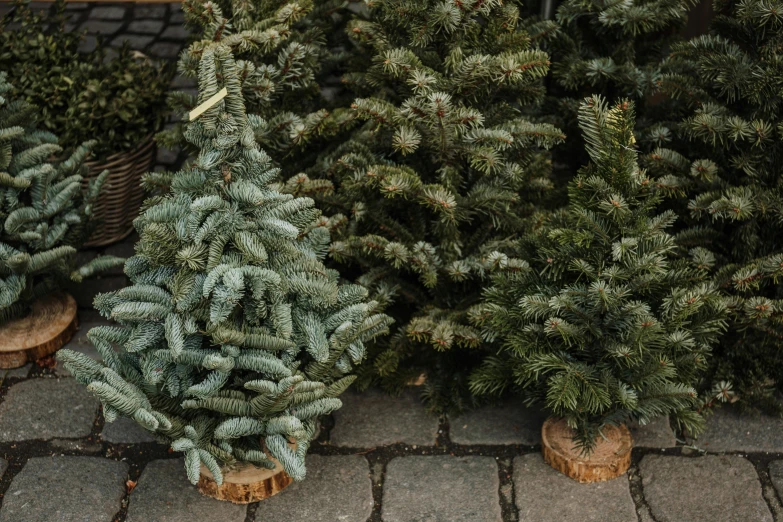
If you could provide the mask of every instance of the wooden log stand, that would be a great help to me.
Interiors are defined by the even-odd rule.
[[[581,454],[579,449],[575,447],[573,440],[573,430],[568,427],[564,419],[548,418],[544,423],[542,429],[542,451],[545,462],[558,471],[581,483],[601,482],[615,478],[625,473],[629,468],[631,461],[632,438],[630,432],[626,426],[606,426],[603,430],[604,437],[599,437],[594,450],[587,456]]]
[[[77,304],[73,297],[64,293],[56,293],[34,301],[29,312],[26,316],[11,320],[0,326],[0,369],[17,368],[23,366],[29,361],[33,361],[52,354],[68,342],[78,328]]]
[[[293,479],[285,472],[280,464],[276,459],[272,458],[276,465],[275,469],[269,469],[257,467],[249,463],[239,463],[231,468],[223,469],[223,484],[218,486],[211,472],[202,464],[200,472],[200,477],[197,487],[201,494],[220,500],[229,501],[236,504],[247,504],[266,499],[280,492],[292,483]]]

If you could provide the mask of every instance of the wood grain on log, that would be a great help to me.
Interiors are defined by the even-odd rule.
[[[260,468],[248,463],[240,463],[232,468],[223,469],[223,484],[219,486],[215,481],[211,472],[202,464],[200,477],[197,487],[202,494],[216,499],[228,501],[238,504],[245,504],[259,501],[277,494],[293,482],[292,478],[285,472],[277,461],[273,459],[277,466],[273,469]]]
[[[77,305],[73,297],[64,293],[57,293],[37,299],[32,305],[30,311],[26,316],[11,320],[0,325],[0,368],[14,368],[21,367],[29,361],[33,361],[52,354],[68,342],[78,328]]]
[[[545,462],[555,469],[575,480],[582,483],[600,482],[615,478],[625,473],[630,466],[631,460],[632,439],[629,431],[626,426],[606,426],[603,430],[604,437],[599,437],[594,450],[588,455],[583,455],[573,442],[573,430],[568,427],[564,419],[548,418],[544,423],[542,429],[542,451]]]

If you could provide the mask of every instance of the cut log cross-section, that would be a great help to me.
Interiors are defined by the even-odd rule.
[[[557,419],[549,418],[544,423],[542,430],[542,451],[545,462],[555,469],[575,480],[582,483],[600,482],[615,478],[625,473],[629,468],[631,461],[632,438],[627,426],[606,426],[603,430],[603,437],[598,437],[595,448],[589,455],[583,455],[573,442],[573,430],[568,427],[564,419]]]
[[[0,369],[21,367],[27,363],[50,355],[66,344],[78,328],[77,304],[73,297],[64,293],[56,293],[39,299],[32,303],[30,312],[25,316],[8,321],[0,325]]]
[[[204,495],[217,499],[232,502],[236,504],[246,504],[259,501],[277,494],[294,481],[283,469],[279,462],[274,469],[260,468],[247,463],[240,463],[236,468],[223,470],[223,485],[218,485],[215,481],[212,474],[205,466],[201,465],[201,473],[197,488]]]

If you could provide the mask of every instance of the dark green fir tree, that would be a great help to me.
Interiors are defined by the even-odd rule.
[[[669,133],[678,138],[667,148],[656,149],[645,158],[650,168],[675,197],[689,226],[677,236],[683,250],[701,249],[704,266],[712,271],[719,286],[731,295],[731,327],[714,359],[710,384],[713,393],[725,397],[736,391],[743,404],[783,413],[783,406],[774,398],[775,390],[783,391],[783,175],[783,2],[761,0],[721,1],[714,3],[715,17],[709,34],[673,46],[669,73],[662,80],[662,90],[679,102],[679,111],[687,116],[671,125]]]
[[[531,48],[529,36],[521,29],[518,6],[496,0],[452,3],[436,1],[381,0],[369,3],[367,12],[352,19],[347,30],[357,48],[352,64],[357,68],[342,78],[346,85],[371,96],[356,98],[351,109],[357,126],[352,135],[307,171],[288,180],[287,191],[312,196],[333,219],[332,258],[383,303],[399,325],[391,338],[375,345],[372,362],[362,371],[362,385],[377,381],[394,391],[423,373],[427,376],[425,394],[434,410],[460,408],[466,404],[468,368],[480,358],[482,342],[478,331],[467,323],[468,311],[479,301],[481,277],[500,259],[491,253],[510,244],[551,188],[549,148],[564,138],[558,128],[525,117],[526,111],[541,101],[549,62],[548,54]]]
[[[78,282],[100,271],[122,264],[124,260],[108,256],[101,256],[81,267],[76,267],[76,252],[91,232],[90,221],[92,206],[106,177],[106,173],[98,177],[85,188],[83,176],[88,168],[84,162],[96,142],[87,142],[79,147],[68,157],[56,160],[63,153],[55,135],[37,128],[38,110],[23,100],[9,97],[13,91],[4,72],[0,72],[0,197],[0,323],[25,313],[33,300],[62,288],[70,281]]]
[[[548,81],[546,111],[556,116],[555,122],[566,132],[568,139],[562,148],[561,162],[568,167],[566,176],[570,179],[578,168],[587,161],[577,122],[578,107],[584,97],[599,93],[611,100],[628,98],[635,102],[637,123],[637,135],[643,144],[649,141],[658,145],[667,142],[670,137],[656,125],[661,116],[668,114],[669,108],[659,100],[651,103],[651,97],[656,91],[662,75],[662,67],[670,45],[678,39],[677,32],[686,22],[693,0],[644,0],[638,1],[594,0],[566,0],[558,6],[554,21],[534,22],[528,29],[542,48],[552,55],[552,74]]]
[[[202,50],[199,68],[199,104],[204,103],[225,87],[228,95],[188,125],[185,135],[200,152],[191,165],[174,175],[171,193],[151,199],[135,223],[140,236],[135,255],[124,266],[133,286],[96,297],[95,308],[118,324],[93,328],[88,335],[104,359],[102,364],[74,351],[64,350],[60,356],[79,382],[100,398],[107,422],[126,415],[170,444],[173,450],[184,452],[187,476],[195,484],[201,463],[222,483],[222,470],[242,463],[271,468],[275,457],[296,481],[305,475],[304,458],[316,430],[318,418],[342,406],[338,396],[352,383],[354,366],[365,358],[365,343],[388,330],[391,319],[375,312],[376,303],[366,300],[367,290],[358,285],[338,283],[338,273],[321,264],[331,238],[311,199],[282,194],[269,184],[279,174],[253,138],[260,119],[246,115],[240,78],[242,71],[227,47],[216,43]]]
[[[564,417],[575,432],[575,443],[589,452],[604,425],[636,421],[642,424],[666,414],[691,433],[698,432],[703,419],[696,409],[702,404],[696,389],[715,343],[725,324],[726,303],[700,264],[698,252],[691,261],[677,258],[674,237],[666,231],[676,219],[672,212],[655,213],[662,196],[651,179],[638,167],[635,147],[633,104],[625,100],[610,106],[599,96],[584,100],[578,114],[591,163],[581,169],[569,187],[569,207],[556,213],[534,234],[523,239],[518,257],[505,259],[493,273],[493,284],[486,290],[484,303],[473,318],[499,349],[471,376],[471,390],[478,395],[496,395],[508,390],[519,391],[529,401],[541,401],[554,416]]]

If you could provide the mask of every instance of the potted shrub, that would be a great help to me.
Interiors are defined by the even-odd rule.
[[[501,261],[474,320],[484,328],[484,336],[500,346],[497,356],[489,357],[471,376],[471,390],[480,395],[493,395],[510,388],[519,388],[529,400],[543,402],[552,415],[542,429],[544,460],[571,477],[584,482],[603,480],[623,474],[630,463],[631,438],[625,424],[631,420],[643,424],[665,414],[693,434],[700,431],[699,397],[695,390],[713,346],[725,325],[726,304],[699,261],[698,250],[688,260],[677,257],[674,237],[665,231],[676,220],[673,212],[654,213],[661,194],[656,185],[638,166],[633,131],[633,103],[623,100],[610,107],[598,96],[582,101],[578,116],[591,162],[581,169],[569,187],[569,207],[551,216],[538,230],[521,241],[519,256]]]
[[[65,30],[64,2],[57,3],[52,17],[33,11],[26,2],[19,1],[0,23],[0,68],[8,72],[14,95],[38,107],[41,127],[58,135],[62,148],[69,152],[88,139],[97,139],[86,179],[92,179],[104,170],[109,170],[107,185],[94,206],[94,215],[102,224],[89,239],[88,246],[104,245],[120,240],[132,231],[132,222],[143,199],[139,177],[151,167],[155,157],[154,133],[161,129],[166,115],[165,95],[170,79],[170,71],[125,46],[116,53],[99,43],[94,52],[79,54],[79,46],[84,34]]]
[[[78,281],[100,270],[121,264],[123,259],[104,256],[97,258],[80,268],[75,268],[75,254],[87,236],[94,203],[108,173],[104,173],[82,187],[87,168],[83,162],[96,142],[86,142],[62,161],[50,161],[49,157],[59,155],[62,150],[54,135],[36,128],[36,108],[24,102],[11,100],[13,90],[4,73],[0,72],[0,224],[0,368],[13,368],[50,354],[68,341],[77,326],[76,303],[72,297],[56,291],[68,280]]]

